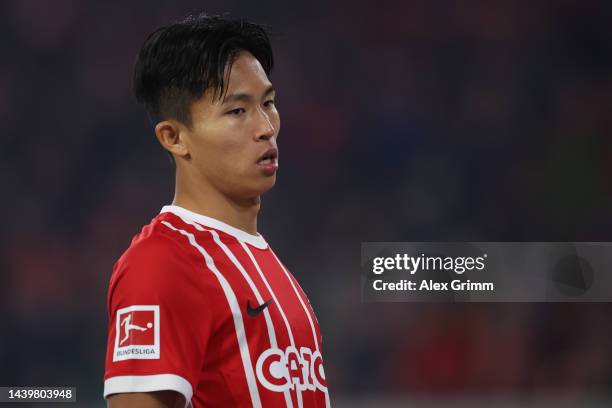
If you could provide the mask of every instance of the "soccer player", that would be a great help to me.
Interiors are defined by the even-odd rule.
[[[134,75],[134,93],[154,121],[157,140],[170,153],[176,168],[175,199],[133,238],[130,246],[113,267],[108,296],[109,323],[104,392],[109,407],[326,407],[330,405],[321,352],[321,336],[318,323],[305,293],[256,228],[261,195],[274,186],[279,160],[277,141],[281,122],[275,104],[275,91],[269,79],[274,60],[268,36],[261,27],[250,22],[201,15],[159,29],[148,37],[137,57]]]

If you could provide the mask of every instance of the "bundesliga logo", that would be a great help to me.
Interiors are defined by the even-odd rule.
[[[318,389],[325,392],[327,389],[321,354],[318,350],[313,353],[311,349],[301,346],[299,354],[295,347],[289,346],[285,351],[275,348],[271,348],[262,353],[259,357],[256,364],[256,373],[259,380],[262,385],[272,391],[283,392],[289,389],[297,389],[301,391]]]
[[[117,310],[115,333],[115,345],[113,357],[113,361],[118,361],[130,359],[160,359],[159,309],[159,305],[135,305]]]

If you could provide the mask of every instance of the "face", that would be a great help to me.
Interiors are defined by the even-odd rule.
[[[191,108],[192,126],[186,132],[185,143],[189,153],[187,170],[200,180],[209,184],[224,195],[237,199],[247,199],[257,197],[275,185],[278,163],[277,139],[280,127],[280,118],[274,103],[275,94],[272,85],[258,60],[249,52],[240,52],[233,63],[225,96],[220,100],[213,99],[212,92],[206,92],[202,98],[194,103]]]

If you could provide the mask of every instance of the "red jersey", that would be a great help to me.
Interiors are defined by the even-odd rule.
[[[109,321],[104,396],[119,393],[173,390],[184,395],[187,407],[330,407],[321,351],[321,336],[317,320],[306,296],[293,276],[279,260],[261,235],[252,235],[214,219],[174,206],[166,206],[132,241],[131,245],[114,266],[110,282],[108,298]]]

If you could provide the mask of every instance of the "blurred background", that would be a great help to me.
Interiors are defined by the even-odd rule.
[[[0,385],[72,385],[78,387],[78,406],[101,408],[106,334],[106,291],[112,266],[133,237],[173,196],[173,167],[155,139],[145,113],[130,94],[131,69],[136,53],[150,31],[195,12],[222,13],[269,25],[276,57],[273,79],[282,123],[280,138],[281,165],[276,188],[264,196],[259,228],[308,292],[322,329],[326,372],[334,406],[523,406],[541,401],[559,401],[574,407],[597,401],[608,404],[612,385],[612,304],[362,304],[360,297],[360,242],[373,241],[610,241],[612,232],[612,2],[595,0],[518,2],[513,0],[447,1],[236,1],[162,1],[6,0],[0,3],[0,117],[3,129],[0,180],[3,191],[0,210],[4,217],[0,234]]]

